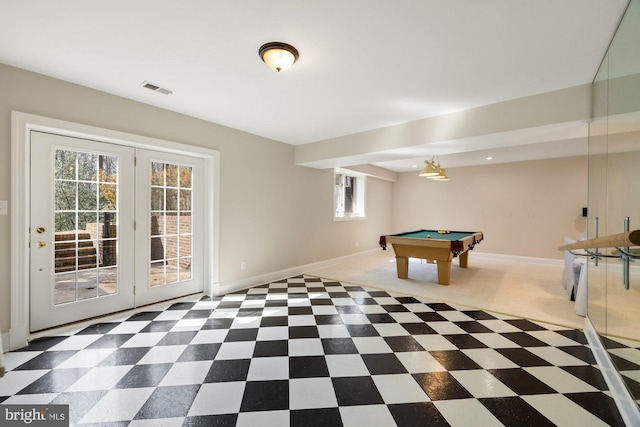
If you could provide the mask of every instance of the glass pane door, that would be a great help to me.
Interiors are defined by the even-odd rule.
[[[31,331],[38,330],[133,307],[134,259],[133,217],[134,193],[131,183],[134,178],[134,149],[89,140],[37,132],[31,132],[31,279],[30,283]]]
[[[203,291],[203,169],[204,165],[202,159],[137,149],[136,192],[137,231],[136,238],[136,305],[142,305]]]
[[[192,184],[193,167],[164,162],[152,161],[150,166],[150,283],[152,287],[193,279],[191,268],[193,259],[192,234],[193,227],[192,204],[193,193]]]
[[[55,305],[112,295],[118,292],[117,274],[118,262],[118,174],[118,157],[66,149],[56,148],[54,156],[54,184],[55,192],[54,207],[55,247],[54,251],[55,265],[55,280],[54,301]]]

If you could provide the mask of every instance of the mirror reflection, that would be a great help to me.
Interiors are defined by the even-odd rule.
[[[594,80],[593,93],[593,119],[590,125],[589,152],[589,238],[624,232],[627,225],[631,231],[640,229],[640,142],[640,51],[637,47],[637,42],[640,38],[640,0],[632,0],[599,70]],[[636,327],[640,319],[640,260],[630,263],[628,290],[625,286],[623,262],[615,258],[604,258],[597,261],[590,260],[588,266],[589,287],[588,292],[588,316],[598,333],[613,362],[634,398],[640,402],[640,328]],[[612,255],[612,249],[606,249],[606,255]]]

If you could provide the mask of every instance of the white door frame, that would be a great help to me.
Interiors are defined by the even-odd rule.
[[[16,111],[12,111],[11,144],[11,313],[11,324],[9,334],[9,350],[15,350],[26,345],[29,337],[29,269],[30,263],[29,240],[30,196],[30,153],[31,149],[30,136],[31,130],[35,130],[117,144],[138,148],[187,155],[204,159],[204,181],[205,185],[204,214],[205,219],[204,228],[205,243],[204,248],[204,290],[207,295],[216,295],[219,290],[219,248],[220,152],[215,150],[75,123]]]

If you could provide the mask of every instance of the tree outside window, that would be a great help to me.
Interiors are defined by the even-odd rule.
[[[336,170],[334,176],[334,219],[364,219],[364,198],[365,176],[348,171]]]

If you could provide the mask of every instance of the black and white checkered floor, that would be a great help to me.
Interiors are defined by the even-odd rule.
[[[173,426],[403,426],[575,426],[624,425],[582,332],[570,329],[339,282],[302,276],[219,297],[176,303],[164,310],[137,313],[120,322],[98,323],[67,335],[37,339],[24,349],[4,355],[9,371],[0,381],[0,404],[69,403],[72,425]]]

